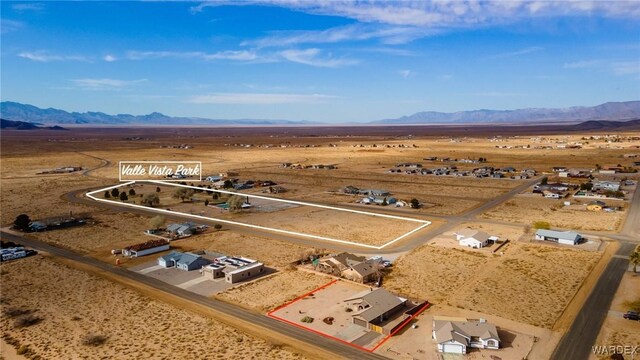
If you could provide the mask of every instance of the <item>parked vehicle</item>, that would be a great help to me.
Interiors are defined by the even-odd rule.
[[[639,313],[635,311],[628,311],[627,313],[623,314],[623,318],[630,320],[640,320],[640,313]]]

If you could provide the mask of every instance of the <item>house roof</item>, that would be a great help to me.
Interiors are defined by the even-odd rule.
[[[183,253],[175,251],[174,251],[170,253],[159,257],[159,259],[162,259],[166,261],[180,259],[183,254]]]
[[[556,238],[561,239],[574,241],[579,240],[581,236],[577,233],[572,231],[558,231],[552,230],[540,229],[536,231],[536,235],[546,237]]]
[[[490,236],[490,235],[485,232],[482,231],[469,229],[467,228],[456,232],[455,234],[463,237],[463,239],[467,239],[471,238],[476,240],[480,242],[484,242],[491,237]]]
[[[436,341],[439,343],[447,342],[453,340],[468,346],[471,337],[478,337],[484,340],[489,339],[494,339],[500,341],[495,325],[484,322],[468,321],[461,322],[455,321],[448,321],[434,320],[434,329],[436,337]]]
[[[184,264],[189,265],[201,259],[201,256],[191,253],[184,253],[177,262],[178,266],[180,264]]]
[[[353,315],[354,316],[358,316],[364,319],[365,321],[370,322],[406,301],[402,299],[382,288],[379,288],[372,291],[365,291],[352,298],[343,301],[351,301],[360,299],[364,302],[370,306],[360,312]]]
[[[352,269],[361,276],[365,277],[372,274],[376,272],[378,265],[376,262],[367,260],[351,266],[351,270]]]
[[[366,260],[366,258],[361,256],[359,256],[349,253],[343,252],[332,257],[332,259],[333,259],[343,265],[349,267],[362,262]]]
[[[155,239],[146,242],[133,245],[124,248],[124,250],[133,251],[140,251],[154,248],[167,245],[169,244],[169,241],[162,239]]]
[[[184,231],[195,227],[193,224],[189,223],[183,223],[179,224],[171,224],[167,226],[167,231],[171,232],[175,232]]]

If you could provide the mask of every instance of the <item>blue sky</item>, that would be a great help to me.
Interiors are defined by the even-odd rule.
[[[530,1],[473,2],[460,1],[415,2],[273,1],[153,2],[1,2],[1,99],[73,111],[143,114],[158,111],[169,115],[232,119],[245,118],[307,120],[348,123],[398,117],[421,111],[451,111],[537,107],[591,106],[610,101],[640,100],[640,1]]]

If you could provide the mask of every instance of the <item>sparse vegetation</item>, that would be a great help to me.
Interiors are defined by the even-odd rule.
[[[551,227],[550,223],[546,221],[535,221],[534,223],[533,221],[532,227],[535,229],[550,229]]]
[[[108,339],[106,336],[97,334],[86,334],[82,339],[81,343],[85,346],[93,346],[95,347],[103,345],[107,340]]]

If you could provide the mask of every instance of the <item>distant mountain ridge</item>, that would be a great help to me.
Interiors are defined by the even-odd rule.
[[[42,109],[32,105],[8,101],[0,102],[0,114],[3,119],[36,123],[55,124],[82,125],[200,125],[297,125],[310,124],[306,121],[250,119],[237,119],[233,120],[221,119],[209,119],[193,117],[171,117],[158,112],[154,112],[146,115],[137,115],[123,114],[111,115],[100,112],[70,112],[53,108]]]
[[[622,121],[640,118],[640,101],[628,101],[626,102],[610,102],[591,107],[547,108],[534,108],[510,110],[490,110],[486,109],[448,113],[429,111],[421,112],[408,116],[392,119],[387,119],[361,123],[363,125],[446,125],[467,124],[525,124],[532,125],[536,123],[575,123],[593,120],[598,121]],[[230,119],[212,119],[193,117],[172,117],[156,112],[145,115],[137,115],[123,114],[111,115],[100,112],[70,112],[53,108],[44,109],[31,105],[8,101],[0,102],[0,115],[7,120],[28,122],[38,124],[89,125],[120,125],[124,126],[137,125],[141,126],[164,125],[174,125],[178,126],[193,125],[219,125],[223,126],[246,125],[262,126],[281,125],[320,125],[324,123],[299,120]]]
[[[412,115],[393,119],[387,119],[371,122],[375,124],[456,124],[479,123],[504,123],[521,124],[527,122],[575,122],[593,120],[610,120],[619,121],[640,118],[640,101],[630,101],[626,102],[610,102],[591,107],[547,108],[534,108],[510,110],[489,110],[485,109],[479,110],[448,113],[438,112],[419,112]]]
[[[45,127],[37,126],[41,124],[37,124],[28,122],[0,119],[0,129],[4,129],[27,130],[38,130],[42,129],[53,130],[66,130],[68,129],[58,126]]]

